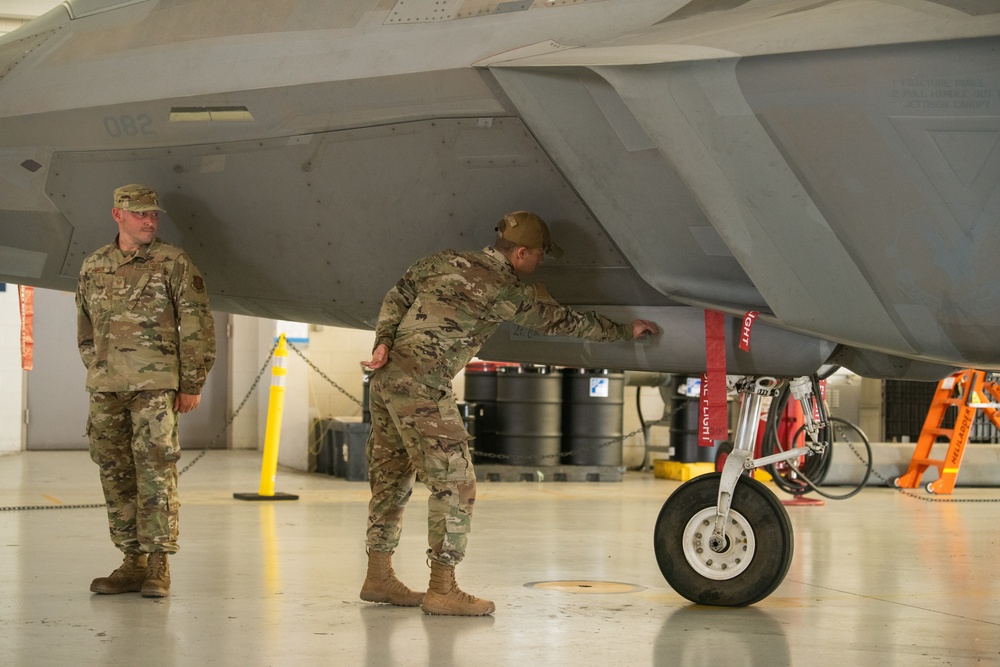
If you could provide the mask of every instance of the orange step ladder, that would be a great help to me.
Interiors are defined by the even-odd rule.
[[[896,486],[902,488],[916,488],[925,470],[932,465],[938,468],[940,478],[926,485],[927,492],[938,494],[952,494],[966,446],[968,441],[976,411],[983,410],[996,428],[1000,429],[1000,385],[993,381],[986,381],[986,372],[968,369],[956,373],[940,381],[936,390],[907,472],[895,481]],[[931,451],[939,436],[949,440],[947,452],[944,459],[930,459]],[[957,408],[954,428],[942,428],[947,410],[951,407]]]

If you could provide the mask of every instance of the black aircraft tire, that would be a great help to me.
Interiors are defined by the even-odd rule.
[[[723,553],[713,553],[707,545],[714,525],[720,477],[719,472],[699,476],[683,484],[667,498],[657,518],[654,534],[654,551],[659,569],[670,586],[679,594],[697,604],[720,606],[746,606],[762,600],[775,590],[785,577],[791,562],[794,542],[791,522],[782,504],[763,484],[751,478],[741,477],[736,485],[726,528],[728,547]]]

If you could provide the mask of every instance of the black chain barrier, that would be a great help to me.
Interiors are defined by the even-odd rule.
[[[1000,502],[1000,498],[954,498],[950,497],[946,498],[942,497],[919,495],[901,487],[896,486],[893,481],[882,476],[873,468],[871,473],[888,487],[907,497],[913,498],[927,502],[952,503],[993,503]]]
[[[272,347],[265,361],[247,393],[236,409],[219,432],[200,453],[179,471],[178,476],[182,475],[198,462],[227,431],[254,392],[272,359],[277,346],[277,342]],[[107,504],[101,503],[92,504],[60,504],[56,505],[12,506],[0,507],[0,511],[47,510],[56,509],[88,509],[105,508]]]
[[[645,430],[641,427],[623,436],[616,436],[604,442],[584,447],[580,447],[573,451],[542,455],[521,456],[477,451],[473,452],[475,458],[483,458],[505,460],[523,459],[527,461],[529,460],[533,463],[540,459],[559,459],[559,458],[597,451],[615,444],[622,443],[627,439]]]
[[[219,432],[204,449],[180,470],[178,475],[182,475],[204,457],[213,446],[228,430],[255,391],[273,357],[277,347],[275,343],[245,396]],[[643,431],[642,427],[622,436],[610,439],[605,442],[568,452],[531,457],[532,461],[539,459],[559,458],[599,450],[623,441]],[[287,346],[295,352],[314,372],[349,399],[363,409],[364,404],[333,380],[310,360],[293,343],[286,341]],[[0,507],[0,511],[13,511],[59,509],[90,509],[103,508],[107,505],[101,503],[92,504],[70,504]],[[525,457],[483,452],[474,452],[475,458],[488,458],[500,460],[511,460]]]
[[[529,457],[488,452],[474,451],[475,459],[488,459],[512,461],[516,459],[531,460],[533,464],[540,459],[560,459],[570,456],[597,451],[624,441],[644,431],[644,426],[623,435],[611,438],[604,442],[570,451]],[[255,391],[273,357],[277,347],[276,342],[270,350],[261,368],[245,396],[219,432],[199,454],[180,470],[178,475],[182,475],[197,463],[228,430]],[[1000,499],[958,498],[946,498],[918,495],[897,486],[877,472],[873,467],[870,473],[887,486],[906,496],[927,502],[937,502],[952,503],[1000,502]],[[292,343],[286,340],[286,344],[315,372],[323,379],[345,396],[363,409],[364,404],[333,380],[311,361]],[[103,503],[92,504],[16,506],[0,507],[0,511],[44,510],[51,509],[93,509],[106,507]],[[848,443],[855,456],[862,460],[861,455]]]

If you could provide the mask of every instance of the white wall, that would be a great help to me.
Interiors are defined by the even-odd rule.
[[[0,0],[0,36],[13,31],[31,19],[42,15],[61,4],[60,0]]]
[[[24,397],[24,373],[21,369],[20,336],[20,317],[17,285],[5,284],[5,291],[0,292],[0,453],[18,452],[22,450],[24,439],[23,411]]]
[[[3,0],[0,4],[0,17],[6,18],[29,19],[39,16],[49,11],[53,8],[61,4],[61,0]]]
[[[309,358],[322,372],[357,401],[363,401],[363,383],[364,373],[360,362],[370,359],[375,333],[327,326],[312,326],[308,351]],[[314,416],[321,418],[350,417],[360,417],[363,409],[317,373],[309,368],[309,400]]]
[[[232,449],[256,449],[262,444],[263,428],[259,422],[266,414],[267,404],[266,392],[262,403],[259,387],[248,397],[253,382],[263,365],[271,345],[270,340],[273,336],[274,321],[233,314],[231,322],[229,397],[230,415],[239,408],[228,433],[227,446]],[[260,380],[265,388],[269,386],[270,378],[268,366]]]

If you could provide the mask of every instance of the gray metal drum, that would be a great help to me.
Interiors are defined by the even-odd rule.
[[[562,376],[547,367],[502,367],[497,369],[497,435],[498,453],[506,457],[496,462],[514,465],[542,465],[551,466],[560,464],[562,393]]]
[[[463,396],[464,401],[470,405],[469,412],[475,419],[476,433],[469,433],[475,437],[472,443],[475,462],[494,463],[498,460],[489,456],[480,456],[480,454],[499,454],[497,446],[497,368],[518,365],[484,361],[475,361],[467,364],[465,368],[465,380]]]
[[[622,466],[623,456],[624,373],[598,369],[564,369],[563,440],[562,448],[568,463],[576,465],[603,466]]]

